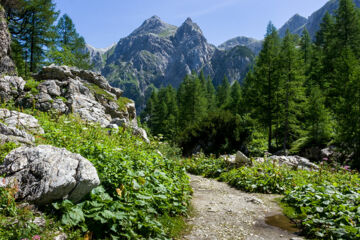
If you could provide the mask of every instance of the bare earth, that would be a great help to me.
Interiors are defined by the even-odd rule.
[[[281,210],[274,200],[278,195],[253,194],[245,193],[230,187],[226,183],[222,183],[215,180],[205,178],[198,176],[190,175],[191,179],[191,185],[194,191],[192,203],[195,210],[195,215],[188,220],[189,224],[193,226],[191,232],[182,238],[184,240],[238,240],[242,239],[251,240],[258,240],[262,239],[267,240],[303,239],[295,234],[276,227],[269,226],[265,222],[265,217],[281,214]]]

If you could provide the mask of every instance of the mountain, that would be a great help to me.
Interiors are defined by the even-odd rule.
[[[280,35],[283,36],[287,29],[289,29],[291,33],[301,35],[304,29],[305,26],[314,40],[316,36],[316,32],[319,30],[323,17],[325,16],[326,12],[328,12],[333,15],[338,8],[339,6],[339,0],[332,0],[327,2],[324,6],[315,12],[307,19],[299,15],[296,15],[293,17],[282,27],[279,30]],[[354,0],[355,5],[360,8],[360,0]],[[301,25],[301,23],[306,19],[306,22]]]
[[[278,31],[281,38],[285,37],[286,33],[286,32],[289,28],[290,32],[295,32],[300,31],[300,33],[301,33],[308,21],[308,19],[304,17],[299,15],[300,14],[296,14],[286,22]]]
[[[239,36],[241,37],[236,37],[229,40],[218,46],[219,49],[224,50],[229,50],[237,46],[243,46],[248,48],[254,53],[257,55],[261,50],[262,48],[262,41],[256,39],[243,36]]]
[[[106,53],[117,45],[115,43],[110,46],[106,48],[96,48],[88,44],[86,44],[85,52],[88,53],[89,53],[92,64],[94,65],[93,70],[100,71],[104,66],[106,57]]]
[[[186,75],[194,71],[198,73],[202,70],[204,74],[213,78],[215,84],[220,83],[225,73],[231,82],[238,81],[242,81],[255,56],[247,47],[219,49],[213,45],[208,43],[200,27],[189,18],[179,27],[168,24],[164,22],[157,16],[153,16],[145,21],[140,27],[136,29],[128,36],[122,39],[113,47],[108,50],[104,53],[95,49],[88,48],[96,70],[101,70],[101,72],[108,80],[112,86],[119,87],[124,90],[124,96],[135,100],[139,111],[144,107],[146,100],[154,89],[169,85],[178,87]]]

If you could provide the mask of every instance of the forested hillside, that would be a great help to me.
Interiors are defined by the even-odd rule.
[[[315,42],[311,41],[310,33],[305,29],[301,38],[288,32],[282,40],[273,25],[269,24],[263,46],[254,66],[247,76],[242,86],[235,82],[231,87],[226,77],[221,85],[215,90],[211,79],[205,77],[203,73],[198,76],[194,74],[187,76],[177,90],[169,87],[153,93],[142,116],[153,134],[163,134],[165,138],[181,145],[187,154],[203,150],[206,154],[213,153],[221,154],[233,152],[240,149],[253,156],[261,155],[265,151],[301,154],[314,160],[321,161],[320,150],[329,145],[336,146],[341,155],[338,161],[346,161],[355,167],[359,167],[360,151],[360,114],[359,105],[360,97],[359,72],[360,20],[358,11],[351,1],[342,1],[336,16],[325,15]]]

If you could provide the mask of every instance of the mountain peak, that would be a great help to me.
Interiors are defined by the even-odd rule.
[[[298,14],[296,14],[290,18],[284,25],[284,26],[279,29],[279,35],[280,37],[284,37],[286,35],[286,31],[289,30],[292,32],[296,31],[298,29],[303,28],[303,27],[308,21],[308,19]]]
[[[199,26],[195,23],[194,23],[190,17],[188,17],[183,24],[179,27],[178,32],[185,33],[194,34],[194,33],[198,34],[203,35],[202,31]]]
[[[161,18],[156,15],[155,15],[144,21],[140,27],[133,31],[130,35],[131,36],[141,35],[153,33],[151,34],[160,34],[169,33],[175,32],[177,27],[166,23],[161,20]]]

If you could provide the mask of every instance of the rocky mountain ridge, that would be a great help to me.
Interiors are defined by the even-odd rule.
[[[284,26],[279,29],[280,36],[284,36],[284,34],[288,28],[291,33],[301,35],[304,29],[306,28],[309,32],[310,35],[314,40],[316,36],[316,32],[320,29],[320,25],[324,16],[325,16],[326,12],[328,12],[332,15],[334,15],[339,6],[339,0],[330,0],[322,7],[309,16],[307,19],[298,15],[296,15],[289,20]],[[356,6],[360,8],[360,0],[353,0]]]
[[[202,70],[206,75],[214,78],[214,84],[220,83],[225,73],[231,82],[237,81],[241,82],[245,75],[254,58],[254,54],[243,47],[239,50],[232,49],[220,49],[207,42],[200,27],[189,18],[179,27],[168,24],[164,22],[156,15],[145,21],[139,28],[135,30],[128,36],[120,40],[115,47],[103,54],[101,60],[104,64],[100,63],[98,55],[92,59],[95,66],[104,66],[101,69],[102,74],[107,78],[112,86],[119,87],[124,90],[124,96],[135,100],[140,111],[143,108],[146,100],[154,89],[164,86],[171,85],[175,87],[179,86],[185,76],[193,71],[198,73]],[[232,57],[225,61],[227,55]],[[224,65],[228,69],[223,69]]]

